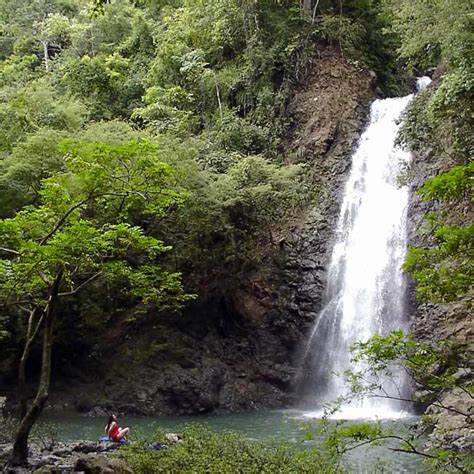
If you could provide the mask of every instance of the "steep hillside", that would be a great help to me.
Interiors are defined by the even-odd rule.
[[[288,107],[288,115],[292,124],[285,148],[286,161],[307,163],[309,170],[308,186],[314,189],[317,197],[314,207],[305,211],[286,229],[280,228],[272,243],[265,249],[266,255],[259,269],[254,270],[247,283],[223,293],[216,293],[206,300],[199,300],[180,317],[153,319],[134,327],[126,324],[115,329],[100,349],[105,358],[90,374],[82,373],[81,378],[91,378],[85,383],[76,379],[59,383],[53,392],[52,403],[55,407],[71,407],[94,414],[101,414],[110,409],[128,413],[151,414],[193,414],[214,411],[235,411],[289,406],[294,394],[294,378],[299,362],[297,350],[319,309],[333,228],[339,207],[340,188],[345,178],[351,154],[365,121],[368,105],[374,96],[374,74],[366,69],[354,66],[335,48],[321,45],[318,53],[308,64],[308,74],[293,94]]]

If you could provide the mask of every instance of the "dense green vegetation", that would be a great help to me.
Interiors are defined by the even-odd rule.
[[[290,1],[228,1],[96,2],[63,0],[7,1],[0,8],[0,134],[0,201],[2,333],[7,355],[20,360],[21,422],[15,444],[15,462],[26,457],[28,435],[48,396],[53,339],[66,346],[92,330],[97,337],[109,319],[126,313],[128,322],[147,312],[175,312],[193,293],[201,297],[212,288],[222,291],[239,284],[274,245],[274,231],[308,199],[301,166],[285,164],[281,144],[286,128],[285,109],[293,83],[302,79],[306,58],[315,51],[317,38],[336,44],[348,55],[384,74],[390,49],[382,40],[377,2],[356,0],[340,4],[328,0],[314,5]],[[30,355],[37,349],[40,334],[43,350],[39,388],[33,404],[27,409],[25,386]],[[25,344],[21,357],[17,347]]]
[[[276,441],[272,442],[252,441],[232,432],[216,433],[205,427],[191,425],[183,430],[181,442],[168,448],[157,451],[147,449],[149,441],[131,446],[125,453],[125,458],[135,473],[164,473],[175,472],[192,473],[196,472],[217,473],[233,473],[237,472],[254,473],[323,473],[344,472],[331,457],[325,457],[319,452],[313,449],[302,450],[296,445]],[[165,445],[169,444],[163,433],[156,433],[155,441]]]
[[[83,339],[92,345],[110,320],[127,318],[129,324],[144,314],[174,313],[192,298],[237,287],[275,249],[275,234],[313,198],[303,165],[288,165],[282,143],[289,125],[285,110],[295,84],[304,80],[307,60],[326,44],[334,45],[355,64],[374,70],[385,93],[396,93],[407,74],[436,67],[445,72],[435,85],[412,102],[400,140],[418,152],[430,148],[433,154],[445,157],[452,169],[428,182],[420,191],[426,199],[446,202],[430,223],[440,245],[430,249],[412,249],[405,266],[418,282],[419,296],[448,302],[464,296],[472,284],[473,227],[467,222],[453,221],[450,211],[466,205],[472,193],[473,43],[472,1],[322,0],[317,2],[293,0],[182,0],[142,1],[4,0],[0,6],[0,261],[0,337],[2,357],[20,361],[19,384],[24,387],[30,353],[44,347],[39,391],[31,408],[21,399],[22,422],[17,439],[16,461],[25,457],[28,432],[41,411],[48,394],[53,339],[65,346]]]
[[[407,110],[400,141],[418,153],[428,153],[432,160],[444,163],[445,172],[427,181],[418,192],[425,201],[438,200],[441,204],[437,213],[428,216],[426,232],[435,236],[438,245],[429,249],[411,248],[404,267],[416,279],[418,295],[421,299],[439,301],[454,301],[468,292],[474,280],[474,231],[471,208],[473,195],[474,113],[474,22],[472,1],[466,0],[454,2],[435,1],[430,3],[421,1],[408,2],[403,0],[392,4],[393,28],[401,37],[400,55],[412,64],[422,68],[436,67],[444,69],[442,77],[436,81],[435,85],[417,96]]]
[[[29,315],[25,345],[20,364],[19,383],[21,423],[16,441],[14,456],[20,459],[24,456],[29,431],[39,416],[48,396],[54,325],[58,306],[63,299],[75,295],[93,282],[103,280],[107,284],[121,288],[122,293],[144,303],[151,303],[165,310],[175,310],[184,299],[178,275],[163,271],[158,262],[160,254],[169,249],[161,241],[147,235],[143,223],[148,215],[158,218],[164,215],[172,205],[179,205],[183,197],[168,186],[174,181],[172,167],[156,159],[154,146],[144,141],[132,141],[120,146],[66,141],[58,149],[66,155],[64,169],[61,173],[41,181],[37,206],[26,206],[13,217],[0,222],[0,230],[5,246],[2,251],[14,255],[11,259],[1,261],[2,289],[5,305],[17,306]],[[27,410],[26,367],[33,343],[43,328],[43,352],[39,388],[33,404]]]

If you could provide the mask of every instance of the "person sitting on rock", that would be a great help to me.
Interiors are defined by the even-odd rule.
[[[116,415],[111,414],[109,417],[107,425],[105,427],[105,432],[111,442],[121,442],[122,439],[127,441],[129,431],[128,427],[123,429],[119,427]]]

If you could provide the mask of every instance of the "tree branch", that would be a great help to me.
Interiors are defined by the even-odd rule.
[[[19,306],[20,308],[21,309],[27,312],[31,311],[30,310],[24,307],[22,306],[26,304],[31,304],[33,303],[29,300],[17,300],[19,301],[6,302],[6,301],[1,303],[2,308],[3,307],[14,306]]]
[[[405,443],[411,449],[395,448],[387,448],[396,452],[402,452],[406,453],[415,454],[429,458],[434,459],[438,459],[438,457],[434,455],[428,454],[418,450],[410,441],[400,436],[394,435],[386,435],[384,436],[378,436],[372,439],[356,444],[342,450],[342,454],[347,452],[377,441],[388,439],[393,439]]]
[[[396,452],[397,452],[420,455],[421,456],[432,459],[438,459],[438,457],[418,450],[410,446],[410,449],[396,448],[387,448],[390,450]]]
[[[450,411],[458,414],[470,419],[472,418],[472,415],[468,413],[459,410],[450,406],[443,405],[442,403],[438,401],[438,402],[429,403],[430,405]],[[420,401],[411,399],[408,399],[397,397],[386,395],[381,395],[373,394],[372,397],[377,398],[384,398],[393,400],[409,402],[414,403],[420,403]]]
[[[220,114],[221,123],[223,120],[223,111],[222,104],[221,100],[220,93],[217,81],[215,81],[216,92],[218,103]]]
[[[40,245],[44,245],[60,228],[66,221],[67,219],[74,211],[82,206],[92,199],[92,196],[91,196],[77,203],[70,208],[58,221],[50,232],[40,241]]]
[[[456,388],[458,388],[466,394],[472,399],[474,399],[474,397],[468,389],[467,391],[467,389],[460,385],[456,385]]]
[[[32,342],[35,340],[41,328],[44,318],[45,312],[43,312],[39,319],[35,328],[31,335],[30,340]]]
[[[19,256],[21,255],[20,252],[19,252],[15,250],[3,247],[0,247],[0,251],[2,251],[13,254],[14,255]]]
[[[125,192],[121,193],[115,192],[106,192],[104,193],[94,194],[89,196],[81,201],[72,206],[68,210],[58,221],[50,232],[40,241],[40,245],[44,245],[61,227],[65,223],[67,219],[74,211],[78,209],[84,205],[88,202],[99,197],[108,196],[116,196],[125,197],[131,194],[129,192]],[[138,194],[143,197],[140,192],[136,194]]]
[[[39,270],[38,269],[38,274],[43,282],[49,287],[51,284],[51,283],[46,276],[43,271]]]
[[[100,271],[99,272],[95,274],[75,288],[75,289],[68,292],[58,293],[58,296],[69,296],[77,294],[81,289],[99,277],[99,276],[104,272]]]
[[[319,3],[320,0],[317,0],[314,7],[313,11],[312,20],[312,24],[314,24],[316,16],[316,13]]]

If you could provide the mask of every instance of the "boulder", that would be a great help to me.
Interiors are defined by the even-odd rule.
[[[125,461],[118,459],[111,459],[103,455],[88,455],[80,458],[76,461],[74,468],[74,472],[83,472],[86,474],[132,474],[132,470],[128,466]]]

